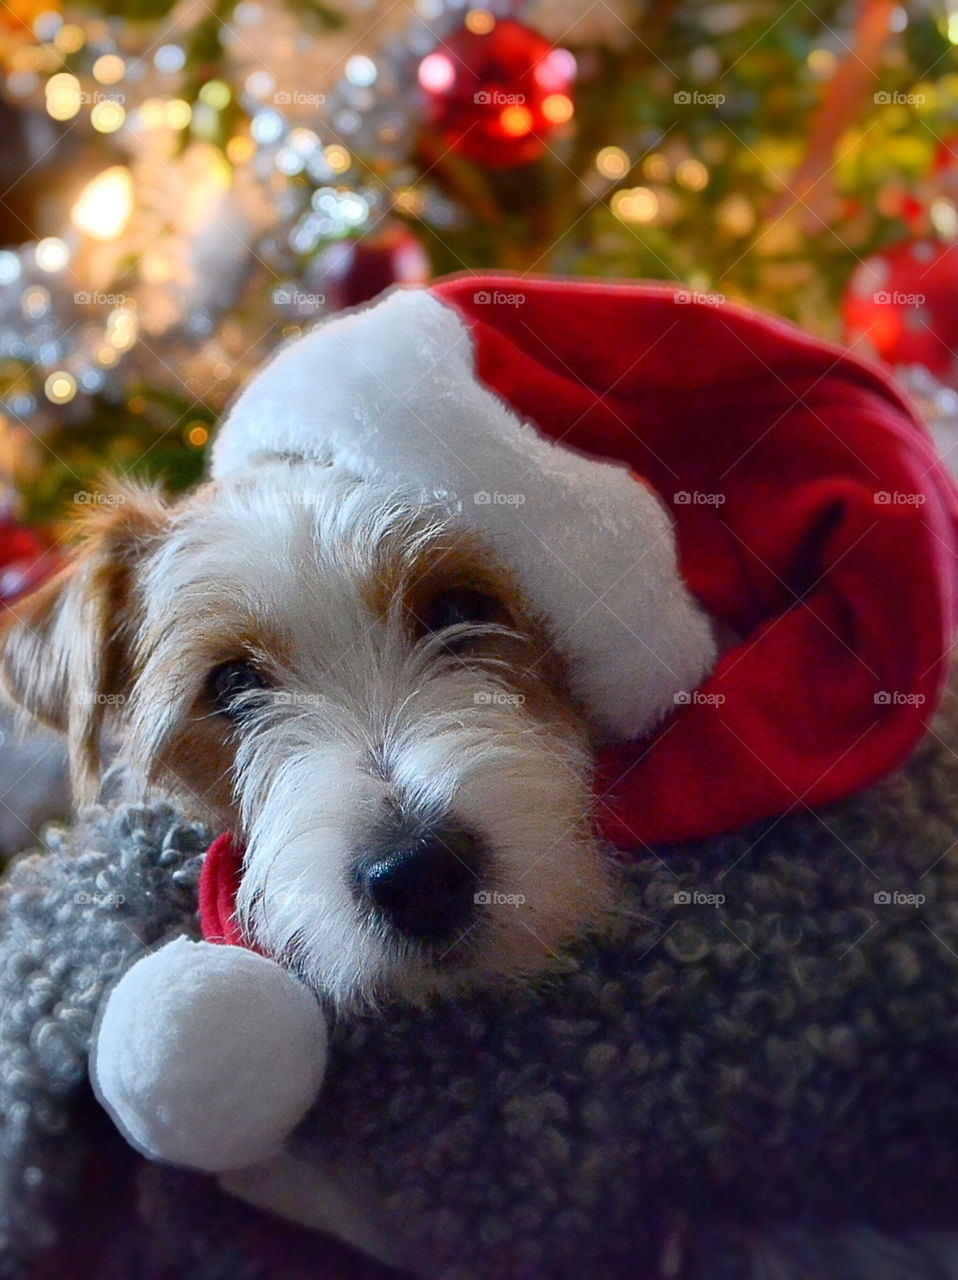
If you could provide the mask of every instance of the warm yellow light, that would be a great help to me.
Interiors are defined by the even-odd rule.
[[[50,77],[45,86],[45,92],[48,97],[67,92],[79,94],[80,90],[79,79],[67,72],[60,72]]]
[[[207,179],[211,187],[218,187],[225,190],[231,186],[233,174],[232,170],[226,158],[219,149],[210,147],[207,159]]]
[[[93,108],[90,115],[91,125],[99,132],[109,134],[117,131],[123,124],[125,120],[125,109],[120,103],[110,100],[104,100],[96,104]]]
[[[40,50],[36,46],[28,45],[12,50],[8,56],[9,65],[12,70],[20,72],[38,71],[42,69],[43,58]]]
[[[615,146],[608,146],[601,149],[597,154],[595,162],[596,168],[601,175],[614,180],[621,178],[627,173],[630,166],[629,157],[623,149]]]
[[[73,98],[65,94],[47,97],[46,108],[47,112],[52,119],[62,122],[73,118],[78,114],[80,106],[79,97]]]
[[[161,285],[169,282],[173,275],[174,269],[168,250],[160,243],[152,247],[140,258],[139,268],[142,279],[147,283],[153,285]]]
[[[117,83],[123,78],[126,70],[125,64],[122,58],[115,54],[105,54],[96,59],[93,65],[92,70],[95,79],[103,84],[109,85]]]
[[[73,24],[64,24],[56,33],[53,40],[55,47],[61,52],[69,54],[79,51],[85,42],[86,38],[85,33],[80,26]]]
[[[393,204],[398,211],[412,216],[416,216],[423,211],[424,203],[423,196],[413,188],[406,186],[398,189],[394,195]]]
[[[511,137],[520,137],[530,132],[532,125],[532,116],[529,110],[521,105],[512,105],[503,109],[499,117],[499,122],[504,132]]]
[[[190,104],[183,99],[173,99],[166,104],[164,114],[165,124],[171,129],[182,129],[187,127],[191,121],[192,112]]]
[[[495,16],[486,10],[480,9],[475,9],[468,12],[465,19],[465,24],[468,30],[476,34],[488,34],[495,27]]]
[[[135,315],[132,310],[124,308],[118,308],[111,313],[107,322],[107,340],[119,351],[129,350],[135,343],[137,331],[137,324]]]
[[[752,230],[755,220],[755,215],[751,205],[746,197],[737,194],[728,197],[719,208],[719,219],[722,225],[731,235],[744,235]]]
[[[930,215],[932,223],[938,233],[943,239],[952,240],[958,237],[958,213],[953,203],[944,197],[937,197],[932,202],[930,209]]]
[[[197,421],[188,425],[186,432],[186,439],[189,444],[196,448],[202,448],[207,442],[209,438],[209,431],[206,425],[201,422]]]
[[[64,404],[73,399],[76,393],[77,387],[75,378],[67,371],[59,370],[50,374],[45,381],[44,388],[47,397],[53,404]]]
[[[948,16],[946,26],[946,35],[950,43],[958,45],[958,12],[954,12]]]
[[[99,174],[85,187],[71,211],[71,220],[77,229],[98,240],[109,241],[118,237],[126,226],[133,209],[133,186],[131,174],[124,166],[112,166]]]
[[[574,113],[574,107],[572,101],[567,95],[560,93],[548,94],[542,104],[542,111],[547,120],[554,124],[562,124],[571,119]]]
[[[69,249],[64,241],[56,237],[45,237],[38,242],[34,251],[35,260],[39,268],[46,272],[58,272],[65,267],[69,259]]]
[[[201,102],[216,111],[221,111],[228,105],[231,99],[231,92],[229,87],[224,81],[215,79],[209,81],[200,88],[198,96]]]
[[[666,181],[671,175],[671,166],[665,156],[660,153],[653,153],[646,157],[642,166],[643,172],[646,177],[656,181]]]
[[[696,159],[685,159],[676,167],[676,180],[683,186],[690,190],[697,191],[704,189],[708,183],[709,177],[706,166]]]
[[[114,331],[110,336],[110,340],[115,348],[119,351],[127,351],[133,347],[136,338],[136,334],[134,330],[123,329]]]
[[[137,119],[144,129],[151,130],[163,127],[166,120],[166,103],[162,98],[152,97],[144,100],[140,105],[137,111]]]
[[[351,159],[349,151],[344,146],[333,144],[326,147],[324,151],[324,157],[331,170],[335,173],[343,173],[350,167]]]
[[[119,357],[116,348],[111,345],[102,345],[97,352],[97,359],[98,363],[106,367],[113,367],[117,362]]]
[[[823,48],[816,48],[811,51],[807,58],[807,64],[811,72],[815,75],[823,78],[830,75],[834,72],[837,61],[834,53],[830,50]]]
[[[616,192],[611,199],[612,213],[621,220],[629,222],[651,222],[656,216],[659,210],[659,201],[655,192],[648,188],[642,186]]]
[[[65,71],[54,75],[48,80],[45,88],[47,113],[54,119],[60,121],[71,119],[79,112],[81,101],[80,84],[76,77]]]
[[[247,136],[237,135],[229,140],[226,149],[226,155],[231,164],[238,165],[245,163],[253,155],[255,148],[251,139]]]

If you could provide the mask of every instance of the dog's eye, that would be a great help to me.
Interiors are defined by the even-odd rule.
[[[441,593],[432,600],[425,619],[427,630],[431,632],[439,632],[458,626],[488,624],[508,624],[509,620],[507,612],[501,602],[490,594],[472,588],[455,588]]]
[[[241,660],[232,660],[220,664],[209,672],[206,681],[206,693],[209,699],[218,710],[226,714],[235,714],[237,700],[243,695],[266,686],[266,682],[263,676],[251,663]]]

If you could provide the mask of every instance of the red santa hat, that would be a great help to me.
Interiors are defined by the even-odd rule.
[[[458,519],[481,530],[551,625],[583,704],[608,739],[599,759],[597,819],[601,834],[626,847],[709,836],[804,804],[823,805],[876,780],[906,758],[939,700],[955,629],[958,499],[924,428],[881,371],[774,318],[665,286],[469,275],[394,293],[370,307],[333,318],[282,351],[240,397],[219,433],[212,460],[216,477],[279,454],[338,461],[362,475],[403,485],[452,505]],[[735,639],[718,659],[706,614]]]

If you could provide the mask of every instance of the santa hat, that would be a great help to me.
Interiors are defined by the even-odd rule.
[[[605,462],[557,446],[476,377],[475,351],[464,317],[432,291],[396,290],[375,305],[338,316],[280,352],[238,399],[218,433],[212,456],[212,476],[221,477],[278,456],[336,463],[356,475],[402,489],[418,501],[439,502],[461,526],[474,529],[512,573],[534,611],[547,618],[555,645],[565,656],[573,688],[601,730],[610,738],[629,739],[648,729],[673,708],[675,694],[695,688],[715,660],[710,622],[693,602],[677,568],[672,522],[662,501],[618,460]]]
[[[583,704],[612,741],[600,756],[597,817],[602,834],[626,847],[707,836],[805,804],[822,805],[871,782],[906,758],[940,697],[955,627],[958,502],[926,431],[881,371],[778,320],[668,286],[469,275],[424,289],[398,290],[372,306],[333,318],[286,348],[250,383],[221,427],[213,452],[213,474],[220,477],[275,455],[338,461],[356,473],[448,502],[462,523],[481,531],[550,624]],[[737,639],[718,661],[705,612]]]
[[[550,624],[584,706],[613,741],[600,755],[595,810],[601,834],[625,847],[705,837],[803,805],[822,805],[860,789],[906,759],[942,694],[956,622],[958,496],[920,423],[885,374],[777,320],[668,287],[467,276],[392,295],[373,307],[335,318],[281,352],[238,399],[215,444],[212,473],[220,477],[275,456],[340,462],[355,472],[445,504],[453,518],[481,532]],[[244,850],[228,833],[207,852],[200,889],[201,943],[174,942],[138,963],[117,985],[100,1024],[93,1076],[100,1097],[130,1139],[150,1155],[206,1169],[229,1169],[272,1154],[311,1103],[322,1080],[326,1031],[316,998],[242,936],[234,913]],[[735,638],[717,660],[706,613]],[[230,1090],[223,1090],[222,1061],[230,1061]]]

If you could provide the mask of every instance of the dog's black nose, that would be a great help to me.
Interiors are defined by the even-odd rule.
[[[365,898],[397,929],[410,937],[424,941],[438,941],[467,928],[475,912],[475,896],[480,887],[481,841],[465,828],[449,826],[430,831],[418,838],[405,841],[387,852],[370,855],[359,864],[356,874],[359,887]]]

